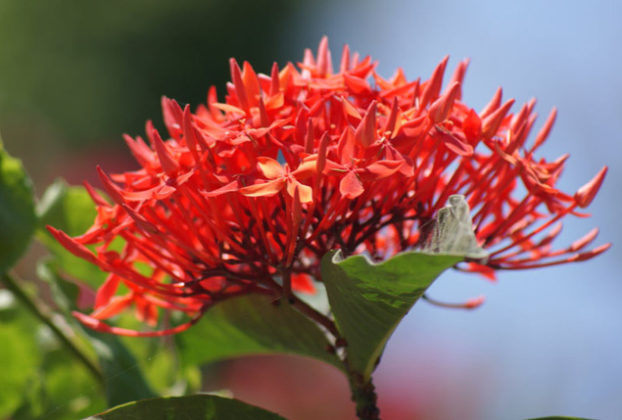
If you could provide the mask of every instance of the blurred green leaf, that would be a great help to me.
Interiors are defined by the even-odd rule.
[[[322,276],[337,325],[347,342],[347,348],[350,367],[363,375],[366,381],[371,375],[388,339],[400,321],[441,272],[457,263],[463,257],[406,252],[378,264],[371,263],[365,256],[358,255],[343,259],[340,251],[331,251],[324,256],[321,264]]]
[[[63,314],[68,317],[71,317],[71,312],[77,309],[77,303],[80,292],[79,286],[71,282],[65,281],[58,274],[59,269],[58,262],[56,257],[45,257],[37,261],[36,272],[39,279],[46,283],[49,288],[52,299]]]
[[[127,402],[156,396],[147,382],[136,359],[132,353],[123,343],[119,337],[109,334],[99,333],[85,328],[91,342],[98,356],[100,364],[104,377],[104,386],[109,407]]]
[[[104,379],[104,388],[109,407],[115,405],[127,402],[156,396],[144,375],[141,365],[135,356],[134,352],[128,348],[121,338],[113,335],[99,333],[89,329],[76,322],[71,322],[75,327],[76,334],[90,343],[98,359]],[[74,284],[64,281],[58,274],[58,261],[54,259],[47,259],[39,262],[37,269],[40,278],[49,285],[51,294],[57,305],[67,317],[71,317],[71,311],[77,309],[75,304],[79,288]],[[137,346],[142,343],[136,342]]]
[[[83,418],[95,412],[104,410],[107,406],[99,385],[81,364],[75,363],[75,359],[62,346],[53,350],[45,352],[37,383],[26,393],[25,400],[19,410],[12,415],[13,420],[41,419],[56,420]]]
[[[336,356],[327,351],[329,344],[323,333],[314,323],[287,304],[274,305],[267,297],[258,295],[250,295],[242,297],[233,298],[217,304],[206,313],[200,322],[187,331],[177,335],[183,362],[187,364],[205,363],[247,355],[286,353],[311,357],[324,361],[341,369],[341,363]]]
[[[87,192],[83,187],[73,186],[67,185],[63,179],[58,179],[47,188],[38,204],[36,210],[41,220],[41,228],[48,224],[57,228],[61,228],[71,236],[79,235],[83,233],[87,228],[91,226],[96,215],[95,206]]]
[[[13,158],[5,151],[1,139],[0,142],[0,273],[6,271],[13,265],[26,249],[30,241],[36,225],[36,219],[34,207],[32,184],[22,165],[20,160]]]
[[[197,391],[200,387],[200,371],[198,366],[193,365],[182,367],[175,340],[171,337],[119,337],[120,342],[133,354],[137,362],[136,368],[141,371],[149,385],[157,395],[177,396],[186,394],[190,388]],[[116,325],[121,325],[125,328],[136,330],[144,329],[144,324],[137,320],[132,313],[125,313],[120,316]]]
[[[37,238],[51,251],[56,258],[58,267],[64,272],[92,286],[97,287],[105,280],[106,274],[94,265],[73,255],[52,237],[44,226],[49,225],[61,230],[71,236],[81,235],[92,225],[96,215],[96,209],[89,195],[83,187],[68,186],[64,181],[59,179],[48,187],[37,206],[37,214],[39,218],[39,224],[36,234]]]
[[[41,358],[38,347],[35,334],[36,330],[34,320],[22,309],[12,307],[0,309],[0,418],[8,418],[22,403],[24,395],[35,380]],[[6,290],[0,290],[2,294],[2,300],[12,299],[12,294]]]
[[[183,397],[161,398],[138,401],[125,404],[89,418],[89,420],[113,420],[138,419],[161,420],[190,419],[221,420],[284,420],[281,416],[263,409],[236,400],[210,395],[195,395]]]

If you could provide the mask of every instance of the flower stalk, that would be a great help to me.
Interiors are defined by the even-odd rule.
[[[371,376],[366,382],[361,374],[348,370],[348,379],[352,396],[352,400],[356,405],[356,413],[359,419],[364,420],[380,420],[380,411],[377,405],[377,397]]]

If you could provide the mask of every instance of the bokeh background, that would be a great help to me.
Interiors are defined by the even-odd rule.
[[[299,61],[305,47],[315,48],[322,35],[328,35],[334,54],[346,43],[354,50],[379,60],[378,73],[388,77],[400,65],[410,79],[429,76],[443,56],[450,54],[449,72],[461,58],[471,57],[462,98],[477,110],[482,108],[500,84],[506,97],[515,97],[519,104],[536,96],[540,126],[553,105],[559,110],[555,129],[540,153],[551,159],[570,152],[567,169],[559,184],[572,193],[607,163],[611,169],[598,198],[589,209],[594,218],[567,220],[559,243],[569,243],[596,225],[601,227],[599,243],[614,242],[614,248],[590,262],[516,273],[501,272],[496,284],[471,275],[445,273],[429,292],[435,298],[454,302],[485,294],[487,304],[473,312],[440,309],[423,303],[416,305],[392,337],[375,376],[381,407],[386,419],[514,419],[557,414],[622,420],[622,285],[620,281],[622,130],[622,3],[614,1],[419,1],[193,1],[135,0],[128,2],[86,2],[75,0],[32,2],[4,0],[0,3],[0,127],[7,150],[22,159],[40,192],[57,176],[78,184],[83,179],[94,180],[96,162],[112,171],[132,165],[120,133],[141,134],[147,118],[161,126],[160,95],[195,105],[203,101],[210,84],[224,92],[229,56],[250,61],[258,71],[268,72],[272,62]],[[213,377],[213,387],[229,386],[237,397],[296,418],[352,418],[346,382],[334,370],[303,359],[262,357],[221,365]]]

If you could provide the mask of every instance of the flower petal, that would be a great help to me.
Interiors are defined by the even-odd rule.
[[[282,189],[285,183],[285,179],[278,179],[269,181],[257,183],[253,185],[247,186],[239,189],[240,193],[248,197],[271,196],[279,193]]]
[[[354,171],[349,171],[341,180],[339,186],[340,193],[346,198],[353,199],[361,195],[364,191],[363,185]]]
[[[283,168],[277,160],[267,157],[262,156],[257,158],[257,165],[266,178],[271,179],[275,179],[283,176],[284,172]]]

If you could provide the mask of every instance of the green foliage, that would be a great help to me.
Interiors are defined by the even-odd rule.
[[[36,380],[25,394],[21,406],[12,416],[13,420],[30,419],[62,420],[82,418],[105,409],[107,405],[98,383],[81,364],[77,363],[73,355],[57,345],[49,346],[42,352],[43,360],[38,369],[39,374]]]
[[[461,257],[410,252],[403,253],[379,264],[372,263],[366,257],[359,255],[343,259],[338,251],[328,253],[322,260],[322,277],[326,287],[330,303],[338,328],[347,341],[347,349],[350,368],[362,374],[365,379],[369,378],[390,336],[400,321],[431,284],[442,272],[462,259]]]
[[[233,2],[203,1],[172,2],[164,0],[140,0],[111,4],[76,0],[52,0],[30,4],[19,0],[3,0],[0,4],[0,79],[3,90],[0,100],[0,118],[6,127],[12,118],[41,125],[80,148],[97,140],[120,139],[121,132],[138,133],[148,118],[160,123],[159,98],[163,94],[195,105],[205,100],[205,93],[211,84],[217,85],[222,95],[228,75],[228,57],[252,61],[258,71],[268,73],[273,60],[282,57],[282,43],[277,38],[282,30],[281,24],[302,2],[279,0],[273,2],[246,0]],[[21,129],[14,132],[11,140],[17,143],[30,141]]]
[[[32,186],[29,178],[19,160],[11,157],[4,149],[0,139],[0,273],[6,271],[13,265],[26,249],[30,241],[35,228],[36,221],[34,207]]]
[[[35,321],[14,304],[10,303],[13,294],[3,289],[0,300],[4,301],[0,310],[0,363],[2,367],[0,377],[0,418],[7,418],[20,405],[23,395],[35,382],[39,364],[41,359],[35,334]]]
[[[137,361],[133,354],[121,341],[119,337],[112,335],[99,333],[86,329],[89,338],[98,356],[104,377],[104,384],[107,402],[109,406],[113,406],[127,402],[156,396],[146,381],[142,372],[138,367]]]
[[[68,186],[62,179],[58,179],[47,188],[37,206],[37,213],[40,219],[40,224],[42,228],[49,224],[58,228],[62,228],[65,232],[71,236],[80,235],[91,225],[96,215],[95,207],[90,197],[84,188]],[[44,241],[49,248],[56,250],[63,247],[55,241]]]
[[[69,274],[94,286],[100,285],[106,275],[95,266],[74,256],[63,248],[45,229],[45,225],[49,224],[64,231],[70,235],[78,235],[84,233],[92,224],[96,214],[92,201],[84,188],[68,186],[63,180],[57,180],[45,192],[37,208],[40,221],[37,237],[44,243],[53,254],[53,258],[39,265],[38,269],[40,276],[47,281],[59,306],[63,307],[68,317],[76,307],[77,287],[62,280],[58,274],[59,271]],[[89,329],[78,327],[91,344],[99,360],[103,375],[106,398],[110,406],[132,401],[156,396],[145,379],[136,358],[119,337],[95,332]],[[67,292],[72,296],[66,297]]]
[[[265,296],[251,295],[227,300],[216,305],[207,312],[199,323],[177,337],[180,344],[182,359],[185,364],[205,363],[247,355],[285,353],[312,357],[341,368],[341,364],[336,356],[327,351],[329,344],[321,330],[311,321],[285,303],[275,305]]]
[[[70,312],[77,309],[75,305],[76,299],[66,296],[77,296],[77,286],[62,280],[56,271],[57,266],[55,260],[49,260],[40,263],[38,269],[39,274],[48,284],[56,302],[74,327],[75,334],[92,345],[92,351],[97,357],[103,376],[103,382],[106,399],[111,406],[135,400],[154,397],[156,395],[145,378],[138,361],[133,351],[129,349],[120,337],[112,335],[98,333],[82,326],[72,319]],[[135,344],[142,344],[137,340]]]
[[[88,419],[91,420],[113,420],[138,419],[161,420],[187,419],[224,420],[282,420],[283,417],[260,408],[249,405],[235,400],[209,395],[193,395],[193,396],[170,398],[161,398],[132,402],[109,410]]]
[[[52,237],[44,226],[49,225],[62,230],[71,236],[82,235],[92,224],[96,215],[95,207],[90,197],[84,188],[69,186],[60,178],[47,188],[37,206],[37,213],[40,220],[36,234],[37,238],[54,254],[56,266],[66,273],[94,287],[99,286],[105,279],[106,275],[96,266],[73,255]]]

